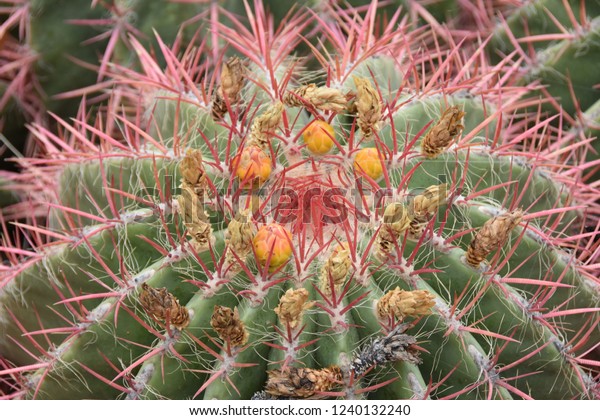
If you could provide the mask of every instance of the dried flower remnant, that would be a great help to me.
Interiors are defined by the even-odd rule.
[[[250,209],[243,209],[238,212],[235,218],[232,219],[228,225],[227,230],[227,249],[226,260],[229,265],[233,265],[234,269],[237,270],[241,267],[237,264],[237,259],[244,261],[248,255],[252,252],[252,241],[256,233],[256,230],[254,224],[251,219]]]
[[[181,162],[179,170],[182,177],[182,187],[187,187],[192,189],[196,195],[202,195],[205,191],[207,182],[206,179],[206,175],[203,163],[203,159],[202,152],[197,149],[188,149],[184,157]]]
[[[240,93],[243,87],[244,83],[245,68],[241,60],[237,57],[231,57],[228,61],[223,64],[221,72],[221,84],[215,93],[212,105],[212,115],[215,120],[221,120],[228,110],[227,105],[232,105],[240,101]]]
[[[321,271],[320,290],[327,296],[332,296],[332,284],[335,291],[338,293],[346,281],[352,267],[352,262],[350,254],[349,244],[347,242],[343,242],[336,247],[327,260]]]
[[[485,259],[489,253],[502,247],[508,239],[510,232],[521,222],[523,215],[522,210],[518,209],[495,217],[487,221],[481,228],[471,242],[467,250],[466,256],[466,260],[468,264],[474,267],[478,267]]]
[[[430,186],[421,194],[415,196],[412,203],[412,218],[409,229],[410,235],[414,238],[420,238],[426,226],[437,211],[447,200],[447,190],[448,188],[446,184],[439,184],[441,185]]]
[[[447,149],[457,136],[461,133],[464,128],[461,121],[465,114],[458,106],[452,106],[444,111],[438,122],[429,130],[421,144],[422,153],[428,158],[434,158]]]
[[[179,212],[182,216],[189,235],[192,239],[192,246],[198,251],[206,247],[211,239],[212,233],[212,228],[209,222],[208,217],[204,209],[204,199],[207,183],[206,175],[203,163],[203,159],[201,151],[197,149],[188,149],[178,168],[182,178],[181,183],[181,193],[177,198]]]
[[[379,318],[383,320],[392,318],[396,318],[401,321],[408,317],[415,317],[430,314],[432,308],[435,304],[434,296],[429,292],[425,290],[420,290],[406,291],[396,287],[395,289],[387,292],[377,303],[377,314]]]
[[[173,296],[166,288],[154,288],[143,282],[142,289],[139,295],[139,300],[145,311],[158,321],[168,323],[178,329],[181,330],[189,325],[189,312],[185,307],[180,305],[178,299]]]
[[[356,99],[354,103],[358,115],[358,119],[357,123],[365,138],[369,138],[373,136],[373,133],[378,131],[379,127],[379,123],[382,117],[382,104],[378,93],[373,87],[368,79],[355,76],[353,79],[357,88]]]
[[[270,105],[264,113],[254,119],[251,128],[249,145],[255,144],[268,154],[270,149],[269,144],[269,140],[278,126],[280,124],[284,108],[283,104],[279,101],[274,104]]]
[[[284,370],[274,370],[268,371],[268,379],[265,390],[269,395],[280,397],[301,398],[305,399],[314,398],[320,398],[319,393],[327,392],[332,390],[339,385],[343,378],[342,370],[336,366],[326,368],[321,369],[299,368],[292,367]]]
[[[275,313],[277,314],[279,320],[282,325],[289,325],[293,330],[302,323],[302,318],[304,311],[312,307],[314,302],[308,302],[309,294],[305,288],[294,289],[290,288],[286,292],[281,298],[279,304],[275,309]]]
[[[209,221],[208,214],[205,212],[203,198],[196,195],[189,189],[183,186],[182,194],[177,197],[178,207],[188,234],[192,239],[192,245],[197,252],[207,247],[212,237],[212,227]]]
[[[287,93],[284,97],[284,101],[285,105],[293,107],[301,107],[308,104],[317,109],[324,111],[342,112],[346,110],[347,100],[345,96],[338,89],[327,87],[317,87],[316,84],[312,83],[295,89]]]
[[[241,347],[247,343],[249,335],[243,322],[240,318],[237,308],[233,309],[227,307],[215,305],[211,319],[210,324],[224,342],[228,343],[233,347]]]
[[[411,220],[407,208],[400,203],[393,202],[386,206],[384,213],[383,222],[378,232],[376,246],[377,246],[376,253],[379,258],[382,258],[389,254],[393,251],[394,246],[401,234],[407,230],[410,226]]]

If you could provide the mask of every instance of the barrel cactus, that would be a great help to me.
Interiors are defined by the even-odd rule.
[[[290,24],[274,29],[264,11],[249,12],[249,27],[233,18],[229,27],[215,22],[215,32],[238,52],[224,57],[206,46],[177,54],[157,39],[166,66],[162,69],[149,51],[132,38],[141,71],[115,66],[110,73],[117,82],[109,111],[69,123],[57,118],[58,134],[40,125],[31,127],[43,154],[25,162],[22,177],[37,215],[46,207],[46,217],[19,224],[20,236],[5,239],[2,250],[6,257],[0,291],[0,392],[11,398],[249,399],[308,398],[418,398],[561,399],[598,397],[599,283],[575,257],[588,197],[579,193],[577,162],[557,162],[556,154],[522,148],[522,139],[545,135],[560,145],[563,133],[548,129],[551,119],[542,119],[532,128],[511,118],[523,110],[524,87],[507,86],[506,60],[492,67],[485,58],[483,46],[467,57],[457,48],[431,50],[433,33],[412,27],[394,15],[387,26],[376,25],[373,6],[362,16],[341,13],[336,20],[316,20],[323,42],[310,46],[321,71],[304,72],[302,60],[292,56],[307,26],[306,15],[290,16]]]

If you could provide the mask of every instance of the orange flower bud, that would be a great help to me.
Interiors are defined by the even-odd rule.
[[[271,159],[260,147],[253,145],[247,147],[238,155],[232,160],[232,166],[241,182],[247,185],[251,185],[253,180],[257,180],[261,183],[267,180],[271,173]]]
[[[253,247],[259,264],[264,267],[269,260],[269,272],[274,271],[285,264],[289,260],[292,255],[292,235],[287,229],[280,225],[276,224],[272,224],[261,227],[258,231],[253,240]]]

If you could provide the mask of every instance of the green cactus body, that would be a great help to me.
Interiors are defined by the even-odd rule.
[[[598,91],[599,78],[598,73],[594,71],[599,54],[600,0],[587,1],[581,0],[565,1],[544,0],[525,4],[508,14],[505,21],[500,22],[496,27],[487,49],[496,60],[507,55],[514,54],[511,66],[514,70],[519,84],[535,87],[528,96],[533,99],[531,107],[540,108],[549,115],[560,112],[563,118],[555,120],[554,126],[565,125],[570,128],[569,134],[574,139],[592,139],[597,138],[596,122],[597,104],[600,99]],[[591,145],[580,159],[587,160],[587,179],[593,180],[597,179],[594,162],[598,157]],[[563,160],[573,159],[568,152],[563,155]],[[543,144],[541,147],[553,148],[553,145]]]
[[[484,55],[472,59],[438,51],[441,72],[425,72],[430,55],[402,26],[380,43],[368,18],[342,17],[321,30],[337,48],[318,74],[306,74],[287,56],[303,30],[223,35],[249,62],[238,82],[236,59],[223,60],[211,71],[219,82],[196,84],[187,78],[194,61],[169,55],[165,72],[153,76],[171,84],[142,83],[151,76],[124,69],[125,97],[144,104],[132,113],[109,115],[119,124],[121,139],[101,131],[105,121],[75,122],[60,140],[42,129],[37,132],[55,164],[33,164],[40,174],[38,187],[51,196],[47,232],[50,244],[38,244],[12,265],[0,288],[0,355],[11,364],[0,373],[12,387],[10,396],[25,398],[365,398],[578,399],[598,396],[593,355],[599,341],[599,283],[567,248],[576,246],[576,229],[584,216],[573,181],[550,155],[520,150],[512,144],[549,126],[546,120],[533,129],[514,124],[510,117],[525,92],[486,78],[503,67],[486,67]],[[330,122],[336,137],[317,131],[314,139],[302,135],[315,118]],[[147,52],[137,49],[144,69],[154,73]],[[308,150],[306,141],[331,149],[317,156]],[[327,73],[327,84],[310,85],[309,75],[322,81]]]
[[[537,82],[546,91],[542,93],[555,100],[541,104],[543,109],[548,112],[564,109],[570,115],[575,117],[578,110],[585,111],[600,98],[596,86],[600,81],[597,73],[592,70],[599,55],[598,44],[600,2],[596,0],[590,1],[577,0],[565,2],[552,0],[545,0],[526,4],[515,10],[502,22],[496,27],[488,47],[493,56],[504,56],[519,49],[516,58],[523,59],[522,83],[527,84]],[[537,89],[532,93],[532,97],[541,96],[541,91]]]
[[[593,17],[600,15],[600,3],[596,0],[568,0],[565,8],[565,2],[559,0],[543,0],[534,2],[528,2],[510,13],[506,19],[506,26],[500,25],[496,28],[492,42],[493,46],[505,52],[513,49],[510,38],[518,39],[528,36],[535,36],[559,33],[562,28],[575,29],[573,24],[574,20],[580,24],[582,6],[584,7],[586,18]],[[541,39],[535,43],[541,48],[549,45],[553,42],[552,38],[544,40]]]
[[[149,39],[153,37],[153,30],[159,31],[166,43],[173,43],[184,21],[202,11],[201,6],[171,3],[164,1],[154,2],[118,1],[111,5],[112,9],[108,10],[101,5],[92,8],[87,0],[69,1],[60,1],[32,0],[30,5],[31,15],[29,27],[30,50],[39,56],[36,65],[36,74],[40,84],[44,86],[47,108],[60,115],[72,116],[76,114],[78,105],[78,98],[71,100],[55,100],[52,96],[91,86],[100,81],[97,72],[82,67],[81,62],[93,66],[98,66],[109,45],[114,54],[113,61],[120,64],[127,64],[133,61],[130,45],[124,45],[130,32],[142,34]],[[188,33],[188,41],[193,34]]]

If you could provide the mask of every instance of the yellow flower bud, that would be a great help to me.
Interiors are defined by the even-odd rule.
[[[354,161],[354,168],[358,173],[366,175],[375,181],[383,175],[383,166],[377,149],[373,147],[370,148],[365,148],[356,153]]]
[[[313,154],[320,155],[324,155],[330,152],[334,145],[335,132],[332,126],[323,120],[315,120],[303,131],[303,140],[307,147]]]

